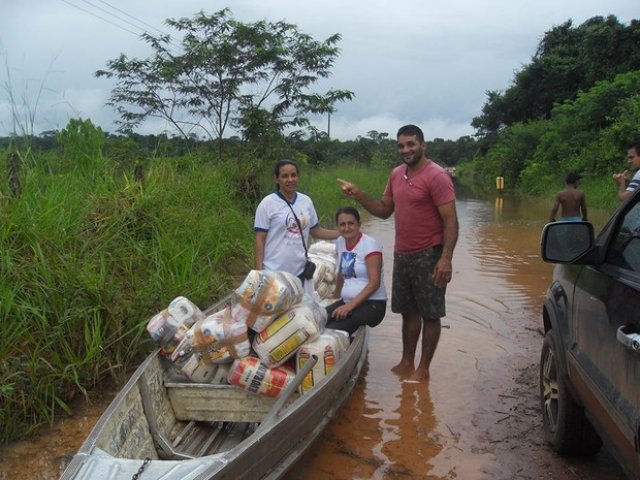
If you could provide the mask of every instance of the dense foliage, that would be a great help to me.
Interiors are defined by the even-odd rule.
[[[625,169],[626,145],[640,138],[640,22],[634,19],[628,27],[620,24],[614,16],[593,18],[574,28],[570,21],[547,32],[541,41],[531,63],[515,75],[514,83],[504,92],[489,92],[481,115],[472,121],[477,130],[478,155],[459,170],[464,181],[481,185],[485,188],[493,188],[495,177],[503,176],[508,189],[539,196],[548,196],[562,188],[564,176],[571,170],[585,175],[583,186],[594,203],[606,207],[615,206],[615,188],[610,174]]]
[[[178,295],[184,295],[203,306],[227,293],[237,276],[245,272],[252,253],[251,210],[222,163],[215,166],[194,156],[150,160],[142,178],[134,179],[133,172],[119,173],[115,163],[94,150],[102,137],[92,123],[73,121],[60,137],[65,149],[28,156],[5,155],[13,164],[11,171],[19,180],[19,192],[9,188],[9,182],[0,182],[0,252],[0,425],[0,443],[29,432],[29,428],[66,410],[70,399],[111,375],[115,376],[133,365],[151,345],[143,330],[147,319]]]
[[[628,27],[620,23],[615,16],[593,17],[577,27],[569,20],[545,33],[530,63],[517,72],[512,85],[503,92],[491,91],[487,93],[488,98],[482,109],[482,113],[471,122],[480,136],[485,137],[515,124],[550,117],[555,104],[575,99],[579,92],[592,88],[598,81],[614,79],[618,74],[640,69],[640,22],[634,19]]]

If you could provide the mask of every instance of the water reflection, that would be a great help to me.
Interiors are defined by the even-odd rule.
[[[426,478],[433,467],[431,461],[442,449],[436,427],[436,419],[433,413],[434,408],[429,391],[429,383],[419,384],[404,382],[400,384],[400,391],[395,397],[398,406],[392,411],[397,415],[384,421],[385,440],[381,450],[387,461],[375,473],[374,478]]]
[[[303,460],[284,477],[289,480],[311,478],[319,480],[348,479],[366,479],[375,478],[374,474],[385,462],[380,450],[383,440],[382,414],[385,412],[384,399],[367,400],[368,394],[367,380],[370,376],[371,365],[367,362],[364,367],[362,377],[349,400],[343,407],[322,435],[321,445],[314,444]]]
[[[502,211],[504,200],[505,199],[501,196],[497,196],[495,200],[495,218],[500,218],[502,215]]]

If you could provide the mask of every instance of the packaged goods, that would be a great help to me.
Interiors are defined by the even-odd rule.
[[[249,355],[251,347],[248,337],[246,324],[242,322],[234,322],[231,305],[227,305],[224,309],[208,316],[194,325],[194,333],[192,341],[192,347],[204,363],[229,363],[235,358],[240,358]]]
[[[171,352],[181,340],[185,331],[189,328],[197,321],[204,318],[204,315],[198,307],[186,298],[181,296],[174,299],[167,308],[152,317],[149,321],[146,328],[152,339],[161,346],[166,347],[166,351]]]
[[[180,325],[176,319],[169,314],[168,310],[163,310],[155,315],[148,321],[146,329],[150,336],[157,344],[162,345],[169,343],[177,332]]]
[[[294,354],[300,346],[309,341],[316,339],[326,324],[326,311],[314,302],[308,300],[295,306],[284,314],[275,319],[272,323],[256,336],[253,342],[253,348],[263,363],[270,367],[281,365]]]
[[[257,332],[262,331],[273,319],[287,311],[291,306],[300,301],[304,292],[301,282],[297,277],[287,272],[273,272],[261,270],[251,270],[242,283],[234,292],[237,299],[237,315],[248,327]]]
[[[171,353],[169,357],[170,361],[178,366],[186,360],[193,353],[192,342],[193,337],[196,328],[192,327],[185,332],[183,337],[179,344],[175,348]]]
[[[256,394],[272,397],[277,397],[295,377],[295,372],[291,369],[283,366],[269,368],[256,357],[249,356],[234,361],[231,366],[228,376],[228,383],[232,384]]]
[[[327,282],[322,282],[317,285],[316,290],[318,296],[321,301],[332,297],[334,293],[335,289],[335,285]]]
[[[186,333],[182,341],[171,354],[169,358],[172,365],[178,372],[192,381],[199,383],[208,383],[212,379],[216,372],[216,365],[203,363],[198,354],[193,351],[191,343],[192,341],[195,327],[191,327]]]
[[[195,322],[204,318],[204,314],[195,304],[185,297],[179,296],[172,301],[167,308],[170,315],[177,320],[177,322],[191,327]]]
[[[335,284],[337,277],[337,264],[335,244],[331,242],[322,241],[320,242],[315,242],[310,249],[309,255],[309,259],[314,262],[317,266],[314,276],[314,288],[320,300],[332,295],[335,290]]]
[[[230,362],[229,364],[221,364],[217,365],[216,371],[214,376],[210,381],[211,384],[228,384],[228,378],[231,366]]]
[[[300,347],[296,354],[296,371],[300,371],[311,357],[313,355],[318,356],[318,361],[311,370],[305,377],[299,387],[299,392],[302,394],[306,393],[314,387],[321,379],[330,374],[336,364],[347,350],[349,343],[349,336],[347,332],[339,330],[326,329],[316,340],[306,343]]]
[[[309,247],[309,254],[326,254],[330,256],[335,254],[335,243],[328,241],[323,240],[319,241],[314,241]]]
[[[198,355],[192,352],[180,366],[179,371],[193,382],[198,383],[210,383],[215,374],[217,369],[217,365],[204,363],[199,359]]]
[[[180,344],[190,328],[183,324],[181,324],[176,331],[170,341],[161,346],[161,353],[166,356],[170,356]]]

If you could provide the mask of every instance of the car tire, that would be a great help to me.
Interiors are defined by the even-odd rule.
[[[544,436],[546,441],[550,444],[553,450],[561,454],[583,456],[591,456],[596,454],[602,446],[602,440],[586,417],[583,409],[575,400],[567,384],[564,366],[560,364],[560,359],[554,331],[550,329],[545,336],[541,353],[540,370],[540,395],[543,419]]]

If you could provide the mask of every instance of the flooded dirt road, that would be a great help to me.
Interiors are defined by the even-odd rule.
[[[431,367],[431,377],[427,385],[404,384],[389,370],[399,361],[401,349],[401,318],[389,312],[382,324],[372,330],[367,369],[353,397],[314,447],[288,476],[288,480],[371,479],[450,479],[479,480],[549,479],[622,480],[625,476],[606,450],[591,459],[565,459],[555,454],[543,443],[538,391],[538,361],[542,343],[541,304],[552,274],[552,266],[539,260],[539,238],[550,206],[509,198],[498,198],[493,201],[465,199],[459,195],[458,206],[460,237],[454,256],[454,276],[447,293],[447,315],[443,320],[442,336]],[[391,255],[393,243],[393,222],[373,219],[362,228],[379,239],[385,247],[385,281],[391,286]],[[594,224],[598,230],[608,215],[604,212],[595,212]]]
[[[467,198],[459,192],[460,239],[454,255],[454,276],[447,293],[447,315],[443,320],[442,336],[431,367],[431,378],[427,384],[404,384],[389,370],[399,361],[401,349],[401,318],[389,311],[383,323],[372,330],[367,365],[353,395],[305,457],[286,476],[287,480],[382,479],[449,479],[478,480],[548,479],[621,480],[625,478],[606,449],[592,459],[565,459],[555,454],[543,444],[538,396],[538,362],[541,343],[541,302],[550,279],[552,267],[539,259],[539,236],[550,206],[506,197],[487,200]],[[74,417],[56,425],[52,432],[0,449],[0,479],[56,479],[109,400],[107,395]],[[385,271],[387,286],[391,285],[393,220],[367,219],[362,229],[382,241],[385,251]],[[597,231],[607,215],[602,211],[593,221]]]

